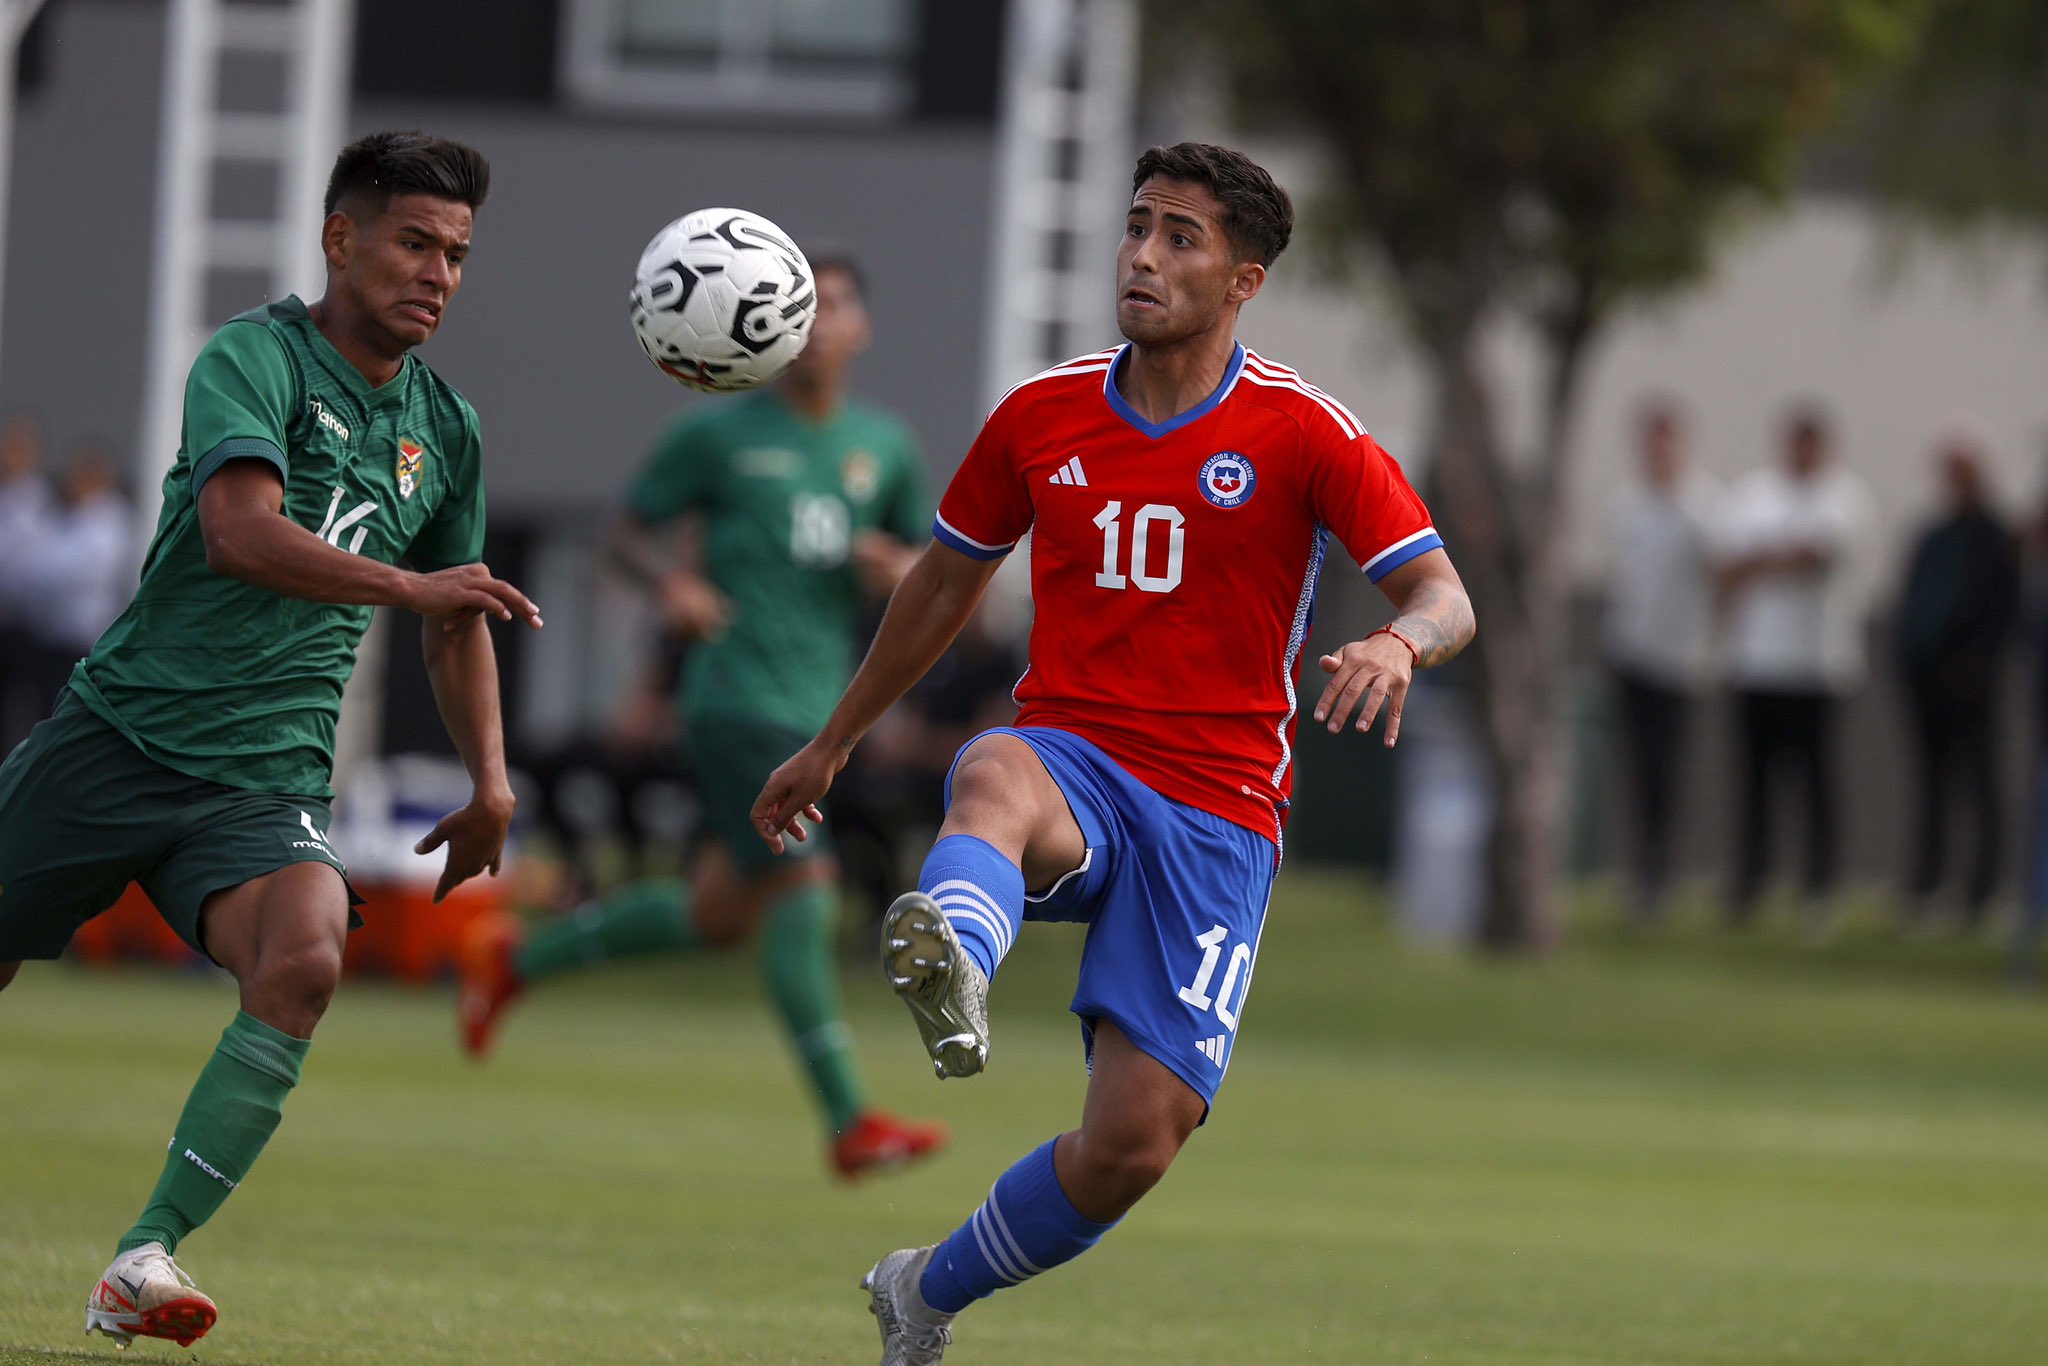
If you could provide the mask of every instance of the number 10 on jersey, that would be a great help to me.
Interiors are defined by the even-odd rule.
[[[1181,583],[1185,537],[1183,513],[1177,507],[1146,503],[1131,519],[1130,554],[1128,576],[1119,565],[1122,539],[1122,502],[1110,501],[1092,521],[1103,533],[1103,567],[1095,576],[1095,586],[1118,591],[1134,586],[1142,592],[1165,593],[1173,590]],[[1167,550],[1164,574],[1150,574],[1150,542],[1161,524],[1166,528]]]

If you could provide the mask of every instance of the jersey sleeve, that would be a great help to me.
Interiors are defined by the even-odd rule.
[[[932,532],[940,542],[974,559],[991,560],[1007,554],[1030,528],[1034,510],[1019,467],[1022,402],[1014,394],[989,417],[943,495]]]
[[[714,439],[703,419],[692,417],[675,424],[663,436],[626,490],[626,509],[638,522],[656,527],[711,501],[719,466]]]
[[[273,464],[282,478],[289,477],[288,431],[296,406],[296,375],[280,341],[263,325],[245,322],[226,325],[209,339],[192,365],[186,384],[183,414],[184,448],[190,460],[194,496],[215,471],[231,460],[253,457]]]
[[[919,543],[929,534],[932,514],[923,453],[915,437],[907,427],[899,428],[889,481],[877,521],[882,529],[911,545]]]
[[[481,462],[480,428],[475,413],[464,405],[461,455],[450,472],[450,493],[413,539],[406,556],[416,568],[429,573],[482,560],[486,518]]]
[[[1312,469],[1310,487],[1314,510],[1375,584],[1401,565],[1443,544],[1420,497],[1413,491],[1399,465],[1369,434],[1362,432],[1347,440],[1334,431],[1324,450],[1311,452]]]

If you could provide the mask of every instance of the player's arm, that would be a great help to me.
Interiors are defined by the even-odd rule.
[[[437,903],[459,884],[485,870],[496,876],[516,802],[507,775],[502,726],[498,672],[488,626],[481,616],[472,612],[453,619],[427,618],[422,623],[422,652],[441,719],[473,781],[473,797],[466,806],[446,816],[415,847],[415,853],[428,854],[445,844],[449,852],[434,894]]]
[[[222,464],[201,487],[196,505],[208,566],[213,572],[283,596],[336,604],[397,606],[434,618],[483,613],[509,620],[517,617],[539,627],[538,609],[517,588],[492,576],[485,566],[473,563],[425,575],[340,550],[283,515],[284,484],[277,468],[266,460],[245,457]]]
[[[1401,714],[1414,671],[1447,662],[1473,639],[1475,622],[1469,597],[1446,552],[1434,548],[1400,565],[1377,583],[1398,613],[1390,625],[1321,658],[1320,665],[1330,678],[1312,714],[1333,733],[1340,731],[1354,707],[1358,707],[1356,729],[1366,732],[1384,704],[1387,716],[1384,742],[1389,748],[1397,743]]]
[[[771,774],[751,812],[756,829],[776,853],[784,852],[784,833],[806,839],[799,814],[821,819],[813,806],[824,795],[860,738],[917,682],[953,641],[973,611],[1001,560],[971,558],[935,540],[927,546],[891,597],[874,640],[853,679],[818,736]]]
[[[656,607],[666,630],[685,640],[714,639],[731,623],[732,604],[701,571],[698,550],[693,540],[679,556],[668,552],[658,541],[655,528],[630,510],[616,520],[606,539],[605,564],[616,576],[645,595]]]

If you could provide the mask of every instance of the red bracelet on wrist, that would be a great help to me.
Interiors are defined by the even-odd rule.
[[[1402,644],[1410,651],[1412,659],[1412,667],[1420,668],[1420,651],[1413,641],[1389,624],[1368,633],[1367,639],[1382,634],[1391,636]]]

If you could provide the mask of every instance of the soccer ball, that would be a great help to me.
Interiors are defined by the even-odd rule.
[[[641,255],[631,298],[631,318],[638,342],[654,364],[681,384],[704,392],[729,392],[753,388],[778,376],[804,348],[816,314],[817,296],[810,265],[790,237],[769,220],[743,210],[713,207],[688,214],[659,231]]]

